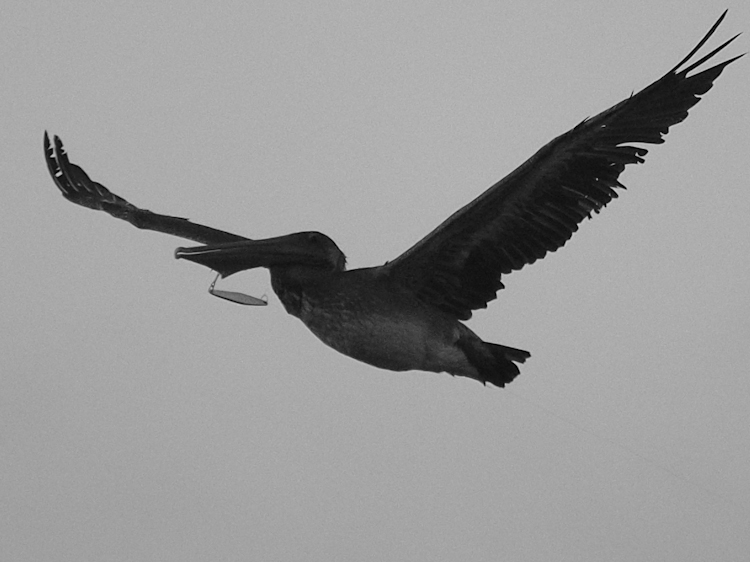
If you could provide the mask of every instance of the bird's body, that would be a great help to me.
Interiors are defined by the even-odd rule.
[[[366,268],[349,271],[342,271],[306,279],[304,283],[289,282],[284,274],[272,270],[272,285],[287,311],[298,318],[323,342],[341,353],[377,367],[395,371],[418,370],[449,373],[497,384],[503,383],[502,376],[511,380],[517,372],[511,361],[496,358],[491,351],[493,344],[486,344],[467,327],[452,316],[415,298],[412,293],[387,276],[382,268]],[[468,358],[466,348],[483,358],[475,358],[476,365]],[[528,354],[520,350],[515,350],[517,359],[524,359]]]
[[[378,367],[398,371],[414,369],[435,370],[428,367],[438,361],[438,356],[445,355],[457,338],[459,322],[445,314],[424,305],[378,273],[376,267],[335,273],[306,284],[298,290],[288,290],[276,274],[272,276],[272,285],[288,312],[297,317],[322,341],[339,352]]]
[[[204,245],[178,249],[175,256],[207,266],[224,276],[255,267],[269,268],[273,288],[288,312],[297,317],[324,343],[344,354],[374,366],[395,371],[417,370],[445,372],[503,386],[519,374],[518,364],[530,356],[529,352],[483,341],[461,322],[492,300],[503,286],[500,277],[531,263],[564,245],[582,221],[617,197],[616,189],[624,187],[618,179],[627,164],[641,163],[647,152],[640,144],[660,144],[671,126],[686,119],[688,112],[711,87],[724,68],[740,56],[692,73],[737,37],[730,38],[707,55],[683,68],[718,28],[726,11],[699,43],[678,65],[645,89],[582,123],[547,144],[525,163],[454,214],[407,251],[382,266],[346,271],[344,254],[329,237],[317,232],[303,232],[258,241],[134,206],[91,179],[81,168],[69,162],[59,138],[55,137],[54,150],[45,132],[45,154],[50,174],[65,197],[76,204],[105,211],[136,226],[189,239]],[[236,299],[224,291],[224,298]]]

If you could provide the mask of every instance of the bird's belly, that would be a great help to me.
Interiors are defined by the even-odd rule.
[[[417,314],[383,314],[338,308],[325,310],[308,308],[300,317],[310,330],[327,345],[348,356],[380,368],[397,371],[417,369],[435,371],[447,370],[441,365],[453,354],[459,359],[460,352],[454,345],[457,334],[449,327],[438,325]]]

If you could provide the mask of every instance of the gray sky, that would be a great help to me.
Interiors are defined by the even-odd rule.
[[[43,130],[61,135],[74,162],[134,204],[256,238],[315,228],[335,239],[355,268],[391,259],[558,134],[657,79],[688,52],[727,6],[731,11],[713,43],[750,28],[750,5],[747,1],[661,2],[523,2],[224,2],[10,2],[1,19],[4,177],[0,222],[4,250],[0,388],[0,558],[11,561],[470,560],[744,560],[750,549],[750,345],[748,155],[750,59],[730,66],[701,104],[646,159],[621,178],[630,189],[555,254],[506,279],[507,290],[468,324],[484,339],[530,350],[533,355],[511,387],[501,390],[441,374],[384,372],[326,348],[280,306],[264,270],[238,275],[221,286],[272,297],[266,309],[240,307],[208,296],[209,270],[171,258],[181,240],[145,231],[63,201],[47,174],[42,154]],[[728,54],[749,50],[746,34]]]

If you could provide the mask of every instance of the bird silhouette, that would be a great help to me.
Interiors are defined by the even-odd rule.
[[[737,38],[737,34],[695,62],[692,58],[714,33],[726,15],[725,11],[694,49],[670,71],[644,89],[550,141],[522,165],[452,215],[403,254],[381,266],[346,270],[344,254],[330,238],[320,232],[302,232],[266,239],[254,240],[175,217],[140,209],[89,178],[82,168],[70,162],[59,137],[54,137],[54,147],[45,131],[44,150],[49,172],[65,198],[78,205],[104,211],[141,229],[158,231],[198,242],[201,246],[176,249],[176,257],[207,266],[223,277],[248,269],[263,267],[269,269],[273,288],[287,312],[299,318],[324,343],[346,355],[375,366],[396,371],[415,370],[450,373],[502,387],[519,375],[518,365],[531,356],[527,351],[484,341],[460,321],[469,319],[473,310],[486,307],[503,286],[501,277],[530,264],[564,245],[584,219],[601,210],[624,188],[618,178],[628,164],[642,163],[648,150],[636,144],[661,144],[670,127],[682,121],[727,66],[742,54],[708,68],[700,68]],[[214,290],[216,295],[245,304],[265,304],[246,294]]]

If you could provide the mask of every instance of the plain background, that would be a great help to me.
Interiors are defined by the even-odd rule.
[[[171,258],[181,240],[145,231],[64,201],[47,175],[42,153],[43,130],[62,136],[73,162],[134,204],[256,238],[312,229],[330,234],[348,256],[350,267],[376,265],[393,258],[555,136],[653,81],[687,54],[727,6],[731,11],[711,45],[750,28],[749,2],[620,1],[342,2],[43,2],[10,0],[0,17],[2,173],[0,303],[0,558],[5,561],[464,560],[746,560],[750,549],[750,242],[749,125],[750,58],[731,65],[690,117],[621,178],[630,189],[580,230],[563,250],[505,279],[507,289],[468,324],[485,339],[532,351],[520,377],[505,391],[442,374],[382,372],[329,350],[281,308],[264,270],[243,274],[220,285],[271,298],[268,308],[244,308],[208,296],[209,270]],[[744,34],[723,58],[749,50]]]

